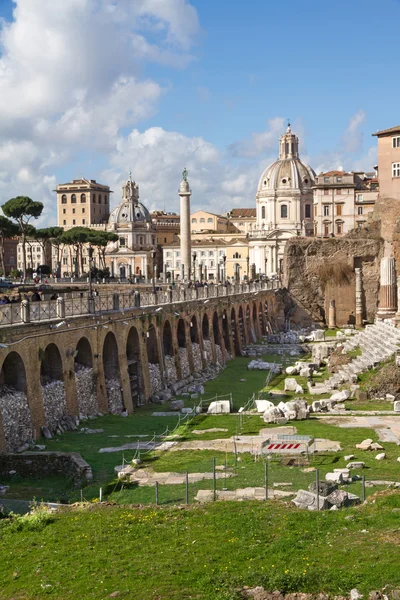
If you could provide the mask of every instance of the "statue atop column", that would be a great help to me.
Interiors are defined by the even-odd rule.
[[[188,171],[185,166],[182,173],[182,180],[186,182],[187,182],[188,175]]]

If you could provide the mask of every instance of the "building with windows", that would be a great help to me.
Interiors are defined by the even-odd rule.
[[[106,224],[108,220],[110,212],[110,195],[112,192],[109,187],[98,183],[94,180],[88,180],[83,178],[67,183],[57,185],[56,190],[57,196],[58,218],[58,226],[63,227],[65,229],[77,226],[82,226],[86,227],[96,224]]]
[[[378,158],[379,180],[379,190],[381,199],[389,198],[391,199],[400,200],[400,125],[395,127],[377,132],[372,134],[378,138]]]
[[[229,223],[228,218],[223,216],[208,212],[206,211],[200,210],[191,214],[191,233],[198,233],[202,232],[207,233],[216,233],[227,232]]]
[[[233,231],[246,234],[251,232],[255,228],[256,222],[256,208],[234,208],[226,214],[229,221],[229,231],[233,232]]]
[[[256,196],[256,225],[248,234],[250,250],[250,263],[255,265],[256,274],[267,274],[268,276],[281,271],[283,260],[284,248],[287,240],[294,236],[301,235],[312,236],[314,232],[313,227],[313,189],[315,174],[311,168],[299,159],[299,141],[297,136],[293,134],[289,124],[286,131],[280,139],[278,160],[268,167],[263,173],[260,179]]]
[[[323,172],[316,176],[313,188],[314,196],[314,235],[320,237],[328,237],[341,236],[356,228],[362,228],[373,210],[379,193],[379,184],[375,173],[354,172],[336,171]]]
[[[26,268],[35,272],[36,272],[39,266],[43,265],[52,266],[52,246],[49,240],[44,242],[27,238],[25,246],[26,264]],[[18,241],[17,244],[17,261],[12,268],[16,268],[19,270],[23,270],[23,247],[22,242]]]

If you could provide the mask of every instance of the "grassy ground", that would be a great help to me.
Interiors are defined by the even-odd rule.
[[[261,585],[271,591],[278,589],[282,592],[325,592],[331,595],[346,595],[355,587],[367,597],[368,591],[400,586],[400,547],[398,542],[400,493],[393,492],[379,497],[366,505],[337,512],[312,513],[278,502],[212,503],[208,505],[188,508],[92,506],[79,508],[48,517],[38,515],[10,522],[0,521],[0,549],[2,560],[0,575],[0,600],[39,600],[50,597],[60,600],[101,600],[111,597],[140,600],[239,600],[242,587]]]

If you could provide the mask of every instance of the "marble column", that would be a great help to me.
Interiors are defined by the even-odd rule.
[[[363,311],[362,288],[362,272],[361,268],[355,268],[355,272],[356,296],[355,300],[356,302],[356,327],[362,327],[363,323]]]
[[[397,306],[397,285],[396,278],[395,261],[394,257],[388,257],[381,260],[380,275],[380,287],[379,306],[376,317],[381,318],[390,318],[395,315]]]
[[[190,217],[190,202],[191,192],[189,184],[186,178],[188,174],[184,172],[184,178],[181,182],[179,190],[180,202],[180,241],[181,263],[184,268],[184,274],[185,280],[189,281],[191,277],[191,240]]]
[[[336,328],[336,311],[335,300],[333,299],[334,300],[330,300],[329,304],[328,319],[328,328],[332,329]]]

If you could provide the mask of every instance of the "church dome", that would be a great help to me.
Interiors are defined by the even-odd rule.
[[[114,225],[133,223],[150,223],[152,222],[150,214],[148,210],[139,200],[139,187],[135,182],[129,179],[123,187],[122,190],[122,194],[123,198],[121,203],[116,207],[112,211],[109,218],[109,224]]]
[[[314,183],[315,173],[312,168],[307,165],[300,160],[298,152],[298,138],[292,133],[289,125],[286,132],[280,139],[280,155],[278,160],[268,167],[261,176],[258,187],[258,193],[291,190],[295,189],[298,190],[310,191]]]

